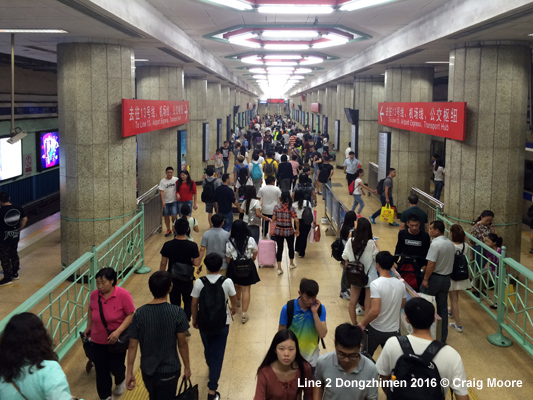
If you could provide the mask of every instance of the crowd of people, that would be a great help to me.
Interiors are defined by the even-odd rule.
[[[139,346],[143,382],[152,400],[175,399],[179,377],[191,378],[191,358],[199,359],[199,355],[190,355],[188,343],[191,328],[199,330],[209,371],[208,400],[220,399],[218,388],[231,320],[237,314],[244,325],[254,316],[248,313],[252,297],[252,286],[260,282],[256,264],[262,253],[273,250],[272,259],[278,275],[285,273],[281,263],[285,245],[288,249],[289,269],[296,268],[295,254],[305,258],[308,241],[316,217],[317,195],[324,194],[323,185],[330,184],[333,173],[327,135],[299,129],[287,117],[265,115],[252,121],[250,129],[241,129],[212,156],[214,164],[207,167],[202,184],[201,200],[205,205],[209,227],[200,238],[198,220],[191,214],[198,209],[197,187],[186,170],[175,177],[173,167],[168,167],[160,185],[166,237],[174,236],[161,247],[159,270],[150,276],[148,285],[154,299],[136,310],[130,293],[117,285],[116,271],[104,267],[95,276],[97,288],[90,296],[87,327],[84,333],[87,354],[96,370],[96,385],[99,398],[109,400],[137,387],[134,364]],[[339,259],[343,268],[339,297],[349,301],[347,322],[334,329],[335,351],[320,355],[320,345],[328,333],[326,306],[318,299],[319,283],[312,279],[301,278],[297,298],[289,300],[280,310],[278,330],[262,362],[258,363],[255,400],[308,399],[377,399],[379,386],[393,398],[414,398],[416,390],[409,386],[400,388],[393,382],[407,378],[406,357],[417,355],[438,368],[437,376],[448,379],[449,385],[438,384],[436,391],[428,388],[427,398],[443,398],[449,389],[461,400],[468,399],[468,389],[457,383],[467,379],[459,353],[446,344],[449,326],[458,333],[463,331],[459,312],[458,291],[471,289],[470,279],[452,280],[459,255],[467,255],[464,230],[460,225],[452,225],[448,240],[442,221],[429,221],[414,195],[409,196],[409,208],[402,213],[394,255],[380,249],[372,231],[378,212],[368,218],[361,217],[364,191],[377,192],[363,184],[364,171],[352,150],[348,147],[343,167],[354,201],[341,226]],[[2,335],[0,342],[0,398],[71,399],[69,388],[47,333],[40,319],[26,312],[12,318]],[[497,252],[503,246],[492,225],[493,213],[486,209],[472,229],[472,234]],[[382,205],[393,205],[392,190],[396,171],[392,167],[379,192]],[[407,299],[404,283],[392,275],[393,268],[414,288],[434,297],[436,306],[423,298]],[[479,255],[475,263],[482,274],[495,274],[494,263]],[[430,332],[436,313],[442,318],[440,341],[434,341]],[[407,337],[400,336],[401,317],[413,330]],[[338,380],[352,382],[348,385],[327,384]],[[382,347],[379,359],[372,359],[378,347]],[[231,174],[229,165],[231,157],[235,161]],[[436,162],[435,171],[440,173],[441,163]]]

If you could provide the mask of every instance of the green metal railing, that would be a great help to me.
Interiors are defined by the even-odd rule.
[[[0,322],[0,332],[2,332],[8,322],[14,315],[26,312],[32,312],[40,317],[53,340],[60,361],[75,343],[79,336],[79,331],[85,330],[90,293],[96,289],[95,276],[98,270],[104,267],[111,267],[116,271],[119,279],[119,286],[123,285],[132,273],[145,268],[144,245],[145,241],[144,228],[144,203],[140,210],[122,227],[100,245],[92,247],[92,251],[84,254],[18,307]]]

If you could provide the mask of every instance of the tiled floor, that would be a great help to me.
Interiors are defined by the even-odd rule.
[[[297,296],[298,284],[302,276],[314,279],[320,283],[319,299],[327,308],[328,335],[325,339],[327,351],[333,351],[333,332],[338,324],[349,321],[347,302],[339,298],[340,266],[330,255],[330,245],[333,238],[325,235],[322,228],[322,239],[319,243],[309,244],[305,259],[296,259],[298,268],[289,271],[287,256],[284,257],[284,275],[278,277],[273,269],[259,269],[261,281],[252,288],[252,298],[249,312],[250,320],[246,325],[241,324],[239,315],[232,321],[219,389],[224,400],[251,400],[254,394],[256,371],[277,329],[280,309],[286,301]],[[486,336],[496,331],[494,321],[466,295],[460,294],[460,303],[464,330],[462,334],[451,331],[447,341],[462,355],[468,378],[482,380],[485,385],[482,390],[474,390],[478,397],[484,400],[529,398],[533,384],[533,360],[516,344],[508,348],[495,347],[488,343]],[[22,259],[21,280],[15,285],[0,289],[0,318],[6,315],[60,270],[60,243],[57,221],[52,220],[38,228],[34,228],[36,235],[28,237],[26,247],[21,251]],[[87,400],[97,399],[94,370],[88,376],[85,371],[85,357],[79,345],[71,351],[62,364],[71,386],[72,393]],[[192,335],[189,341],[192,369],[192,382],[200,386],[200,398],[205,400],[208,370],[203,357],[203,349],[198,331],[191,329]],[[137,308],[152,299],[147,286],[148,275],[135,275],[123,286],[132,293]],[[393,252],[396,243],[397,229],[380,222],[372,228],[381,249]],[[154,271],[158,269],[160,257],[159,252],[166,239],[161,234],[153,237],[146,244],[146,264]],[[522,379],[524,387],[511,389],[486,387],[486,378],[511,379]],[[338,197],[350,207],[351,202],[341,170],[336,170],[333,181],[344,186],[334,188]],[[377,199],[369,198],[362,216],[367,217],[379,207]],[[531,268],[533,257],[527,253],[529,245],[524,235],[522,262]],[[204,211],[201,206],[193,215],[198,218],[202,233],[206,228],[207,222]],[[141,399],[133,392],[128,392],[122,398]],[[320,199],[318,208],[319,216],[323,215],[324,203]],[[42,235],[34,244],[29,242],[37,235]],[[200,233],[194,235],[196,243],[200,243]],[[380,392],[380,400],[385,396]]]

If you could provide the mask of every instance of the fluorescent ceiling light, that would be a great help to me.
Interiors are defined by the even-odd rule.
[[[252,48],[259,48],[261,47],[260,43],[249,41],[245,39],[236,38],[234,39],[231,38],[227,41],[232,44],[239,45]]]
[[[262,80],[260,79],[265,79],[268,77],[265,75],[253,75],[253,78],[255,79]]]
[[[266,44],[265,43],[264,48],[268,50],[286,50],[290,51],[295,50],[302,50],[309,49],[309,45],[305,44],[290,44],[276,43],[272,43],[270,44]]]
[[[240,10],[250,10],[253,8],[252,7],[249,3],[237,0],[207,0],[211,3],[219,4],[225,6],[234,8]]]
[[[529,36],[533,36],[533,33],[529,34],[527,35]]]
[[[263,57],[266,59],[280,59],[287,60],[294,59],[298,60],[302,58],[302,56],[300,55],[283,55],[279,54],[281,55],[267,55]]]
[[[296,80],[301,80],[305,79],[305,76],[301,75],[293,75],[292,74],[291,79]]]
[[[449,61],[428,61],[424,63],[431,64],[449,64]]]
[[[308,57],[306,57],[302,62],[301,60],[300,65],[309,65],[314,64],[321,63],[325,60],[321,59],[323,58],[310,56]]]
[[[148,59],[134,59],[135,62],[147,62],[150,60]]]
[[[354,0],[350,2],[345,4],[340,7],[340,11],[352,11],[360,9],[374,6],[392,2],[397,0]]]
[[[270,66],[295,66],[299,64],[296,62],[282,62],[272,61],[269,61],[265,62],[265,65]]]
[[[299,68],[294,71],[294,72],[300,74],[311,73],[312,71],[312,69],[308,68]]]
[[[266,30],[262,32],[262,37],[289,38],[313,38],[318,36],[320,34],[316,31],[308,30]]]
[[[264,74],[266,72],[264,68],[251,68],[247,70],[250,71],[248,72],[255,73]]]
[[[0,33],[68,33],[67,31],[60,29],[0,29]]]
[[[242,62],[257,65],[262,65],[263,63],[263,61],[256,56],[246,56],[248,57],[243,57],[241,60]]]
[[[333,12],[335,10],[330,6],[308,6],[292,4],[285,5],[264,5],[258,7],[258,11],[261,13],[291,14],[328,14]]]

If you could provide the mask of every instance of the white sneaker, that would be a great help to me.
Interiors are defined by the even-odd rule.
[[[290,264],[290,269],[294,269],[298,266],[296,264]]]
[[[359,307],[357,307],[356,310],[356,315],[359,316],[363,316],[364,314],[364,310],[363,310]]]
[[[125,379],[121,384],[117,385],[116,386],[113,392],[114,395],[120,396],[125,392],[125,388],[126,384]]]
[[[104,399],[101,400],[114,400],[113,396],[109,396],[108,398]]]
[[[283,270],[277,270],[277,272],[278,276],[283,274]]]

